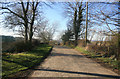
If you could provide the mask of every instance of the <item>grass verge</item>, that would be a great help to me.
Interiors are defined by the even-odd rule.
[[[120,72],[120,66],[118,65],[120,62],[116,60],[114,60],[109,57],[104,57],[100,54],[97,55],[96,53],[86,50],[85,49],[84,47],[76,47],[75,49],[79,51],[83,54],[89,58],[95,59],[99,62],[101,63],[102,62],[104,64],[106,64],[107,68],[109,65],[109,68],[111,68],[117,72],[117,74],[119,70]],[[106,65],[104,65],[104,66],[105,66]],[[117,69],[117,70],[116,71],[116,69]]]
[[[2,71],[3,69],[2,74],[3,77],[8,77],[8,76],[16,73],[20,71],[29,69],[37,65],[42,61],[43,61],[44,58],[49,54],[52,47],[53,46],[45,45],[39,45],[39,46],[33,49],[32,51],[19,53],[14,53],[10,54],[12,53],[7,53],[2,55]]]

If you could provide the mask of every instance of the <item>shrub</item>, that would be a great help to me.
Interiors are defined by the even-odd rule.
[[[15,45],[15,51],[17,52],[21,52],[28,51],[32,50],[32,46],[33,47],[31,43],[24,43],[24,41],[20,41],[22,42],[17,42]]]
[[[3,54],[5,52],[14,52],[15,50],[15,42],[2,42],[2,50]]]
[[[84,47],[85,45],[85,40],[81,40],[83,39],[79,40],[78,41],[78,46],[80,47]]]
[[[24,41],[8,42],[2,42],[2,52],[5,53],[12,53],[17,52],[18,53],[26,51],[31,51],[32,49],[40,44],[40,41],[35,39],[31,42],[33,43],[24,43]]]
[[[20,52],[29,51],[33,48],[32,44],[28,43],[24,43],[24,41],[21,41],[17,42],[8,42],[10,43],[5,42],[1,43],[3,44],[2,47],[2,51],[3,53],[6,52],[4,53],[10,52],[8,53]]]
[[[38,46],[40,43],[40,41],[36,39],[35,38],[32,42],[33,47],[34,46]]]

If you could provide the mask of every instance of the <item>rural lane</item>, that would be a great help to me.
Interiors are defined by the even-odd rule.
[[[99,64],[92,60],[88,58],[87,58],[84,56],[79,52],[73,49],[65,47],[57,46],[55,46],[52,51],[50,55],[49,57],[48,55],[48,59],[47,57],[42,64],[34,69],[33,68],[33,72],[28,76],[31,77],[108,77],[108,79],[111,78],[115,78],[113,77],[119,76],[117,74],[112,71],[107,69],[103,67]]]

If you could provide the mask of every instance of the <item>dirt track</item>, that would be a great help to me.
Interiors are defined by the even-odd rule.
[[[96,62],[85,57],[79,52],[76,51],[76,50],[69,48],[65,47],[55,46],[52,51],[51,55],[46,59],[45,60],[41,65],[34,69],[33,70],[32,74],[28,76],[31,77],[103,77],[114,78],[118,75],[110,70],[107,69],[101,66],[97,63]]]

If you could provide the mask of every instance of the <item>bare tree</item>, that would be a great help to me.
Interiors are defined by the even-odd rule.
[[[108,30],[110,31],[103,32],[105,33],[103,34],[110,35],[107,33],[111,32],[113,36],[114,35],[119,32],[116,30],[120,28],[120,26],[119,28],[120,24],[117,22],[119,22],[119,18],[118,17],[120,13],[119,10],[118,5],[119,7],[118,2],[113,3],[115,2],[112,3],[93,3],[96,5],[93,5],[99,7],[99,10],[95,8],[95,7],[91,9],[91,7],[88,9],[90,10],[89,13],[89,18],[91,18],[91,20],[89,22],[92,24],[96,24],[98,26],[102,26],[100,25],[105,24],[107,29]],[[102,9],[106,7],[109,7],[111,9],[107,10],[106,9],[104,10]],[[94,13],[90,11],[94,9],[95,10]],[[102,7],[99,6],[103,5],[102,6]]]
[[[96,6],[100,9],[96,9],[95,7],[89,11],[95,10],[94,13],[92,12],[89,13],[89,15],[91,19],[89,22],[92,24],[99,26],[103,28],[106,28],[106,30],[101,32],[104,36],[117,36],[118,38],[118,40],[117,47],[118,45],[117,50],[118,50],[116,54],[116,58],[119,59],[120,58],[119,53],[119,49],[120,45],[119,40],[120,36],[119,32],[120,26],[119,19],[120,21],[119,16],[120,12],[118,11],[120,10],[119,6],[119,2],[106,2],[102,3],[94,3],[95,5],[93,6]]]
[[[49,43],[49,41],[53,40],[53,37],[55,33],[57,30],[56,28],[59,26],[55,23],[54,22],[51,26],[48,22],[48,20],[47,22],[46,20],[42,22],[40,26],[39,24],[39,27],[37,29],[37,38],[38,36],[40,40],[44,42]]]
[[[8,27],[12,29],[12,28],[17,27],[15,26],[21,27],[23,28],[24,26],[24,32],[22,32],[24,36],[25,40],[25,42],[28,42],[28,39],[31,44],[32,40],[33,32],[33,27],[35,19],[38,14],[38,11],[40,10],[37,9],[39,2],[29,2],[30,1],[28,0],[28,2],[23,2],[22,0],[20,1],[22,2],[16,2],[18,3],[12,2],[14,3],[10,2],[12,3],[7,3],[3,4],[2,2],[3,6],[1,7],[0,8],[3,9],[3,13],[7,13],[8,16],[6,16],[5,20],[8,20],[4,23],[6,23]]]

